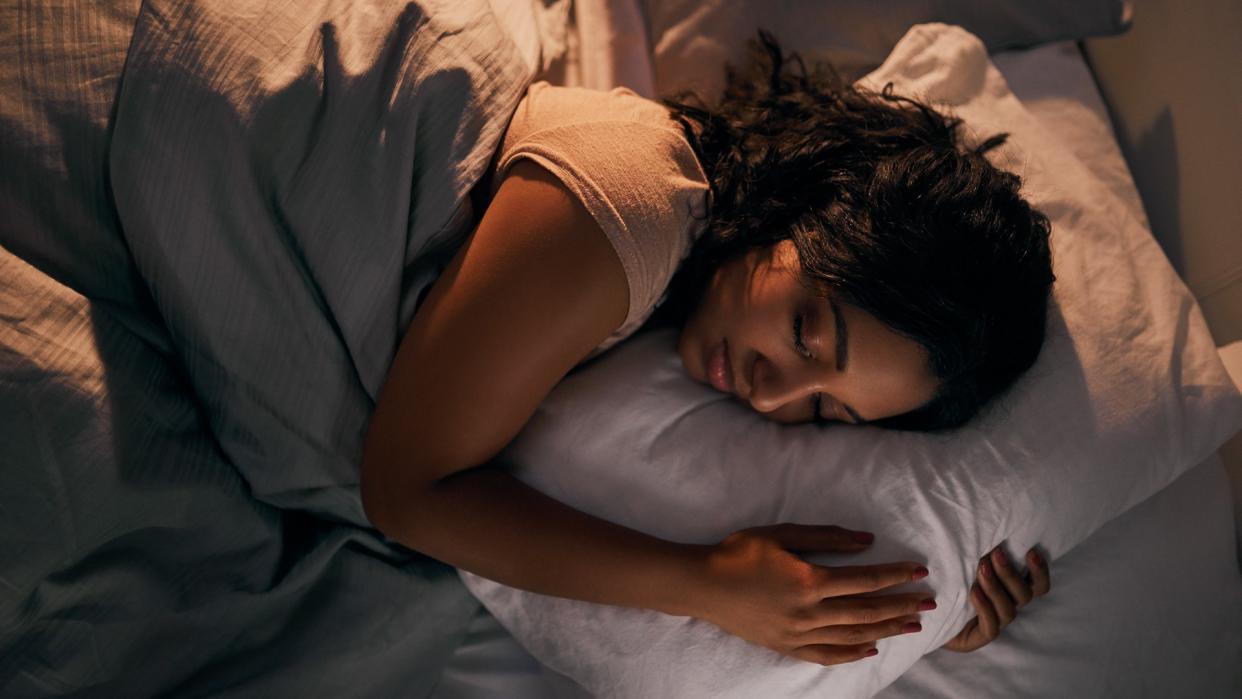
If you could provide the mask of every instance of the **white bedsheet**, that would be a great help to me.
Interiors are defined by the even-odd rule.
[[[1054,565],[1054,590],[1007,628],[999,641],[969,655],[939,651],[921,659],[898,681],[877,695],[880,699],[933,699],[1081,697],[1242,697],[1242,640],[1237,621],[1242,618],[1242,579],[1232,558],[1231,500],[1224,473],[1216,456],[1195,468],[1160,493],[1106,525]],[[485,609],[473,620],[467,638],[446,669],[432,699],[588,697],[569,680],[539,665]]]
[[[881,696],[1168,696],[1172,690],[1198,687],[1197,695],[1226,696],[1240,685],[1239,673],[1228,674],[1229,658],[1242,657],[1242,636],[1227,621],[1242,618],[1242,584],[1232,559],[1233,539],[1228,492],[1221,469],[1213,460],[1196,468],[1173,486],[1099,531],[1055,565],[1056,592],[1011,627],[1002,640],[968,657],[938,652],[923,660]],[[1108,124],[1106,113],[1075,45],[1067,43],[997,57],[996,63],[1022,101],[1045,124],[1069,142],[1092,170],[1141,218],[1141,206]],[[553,690],[539,664],[518,650],[493,619],[480,617],[442,682],[439,697],[498,696],[548,696]],[[1119,668],[1138,661],[1159,672],[1122,672]],[[507,660],[490,666],[478,661],[489,655]],[[1162,633],[1179,638],[1177,645],[1166,642]],[[1195,569],[1193,580],[1182,573]]]
[[[1242,579],[1232,555],[1231,496],[1218,457],[1211,458],[1150,499],[1097,531],[1089,540],[1055,563],[1053,591],[1007,627],[999,640],[972,654],[939,651],[925,657],[876,697],[883,699],[940,699],[1077,697],[1143,699],[1178,697],[1223,698],[1242,696]]]

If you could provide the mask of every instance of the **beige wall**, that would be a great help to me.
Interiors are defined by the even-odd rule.
[[[1126,35],[1085,42],[1085,51],[1114,119],[1117,134],[1140,191],[1156,237],[1200,303],[1218,346],[1242,339],[1242,3],[1238,0],[1134,0],[1134,25]]]

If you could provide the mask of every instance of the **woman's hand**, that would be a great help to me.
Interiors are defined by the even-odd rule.
[[[997,638],[1001,630],[1016,617],[1018,608],[1030,603],[1034,598],[1045,595],[1050,589],[1050,574],[1046,563],[1033,548],[1027,553],[1028,571],[1025,575],[1018,573],[1001,547],[997,547],[980,559],[976,581],[971,587],[970,599],[978,614],[956,636],[942,647],[959,653],[973,651]]]
[[[696,590],[696,615],[737,636],[789,656],[824,665],[856,661],[876,654],[875,640],[921,630],[918,613],[936,608],[934,600],[927,592],[864,597],[856,596],[926,578],[928,570],[916,561],[867,566],[827,567],[814,565],[795,555],[792,551],[854,553],[870,545],[872,535],[836,527],[784,524],[741,530],[707,551],[701,592]]]

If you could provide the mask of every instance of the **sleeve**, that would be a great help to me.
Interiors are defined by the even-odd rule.
[[[505,151],[497,169],[502,173],[520,158],[530,158],[555,175],[585,206],[608,238],[623,266],[629,287],[629,309],[623,325],[596,350],[596,354],[625,338],[644,322],[662,296],[678,265],[688,252],[700,222],[704,218],[707,186],[701,167],[685,139],[671,128],[629,121],[592,121],[552,127],[525,135]]]

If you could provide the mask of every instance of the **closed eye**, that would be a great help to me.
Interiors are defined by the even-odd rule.
[[[794,345],[797,352],[804,357],[809,359],[811,355],[803,340],[803,332],[804,316],[801,314],[796,314],[794,318],[793,327],[793,331]]]
[[[810,359],[812,354],[806,346],[803,337],[804,316],[800,313],[795,315],[793,323],[793,335],[795,348],[799,354],[805,358]],[[821,412],[822,404],[822,394],[817,393],[810,395],[811,410],[812,420],[818,424],[826,424],[831,421],[823,417]]]

